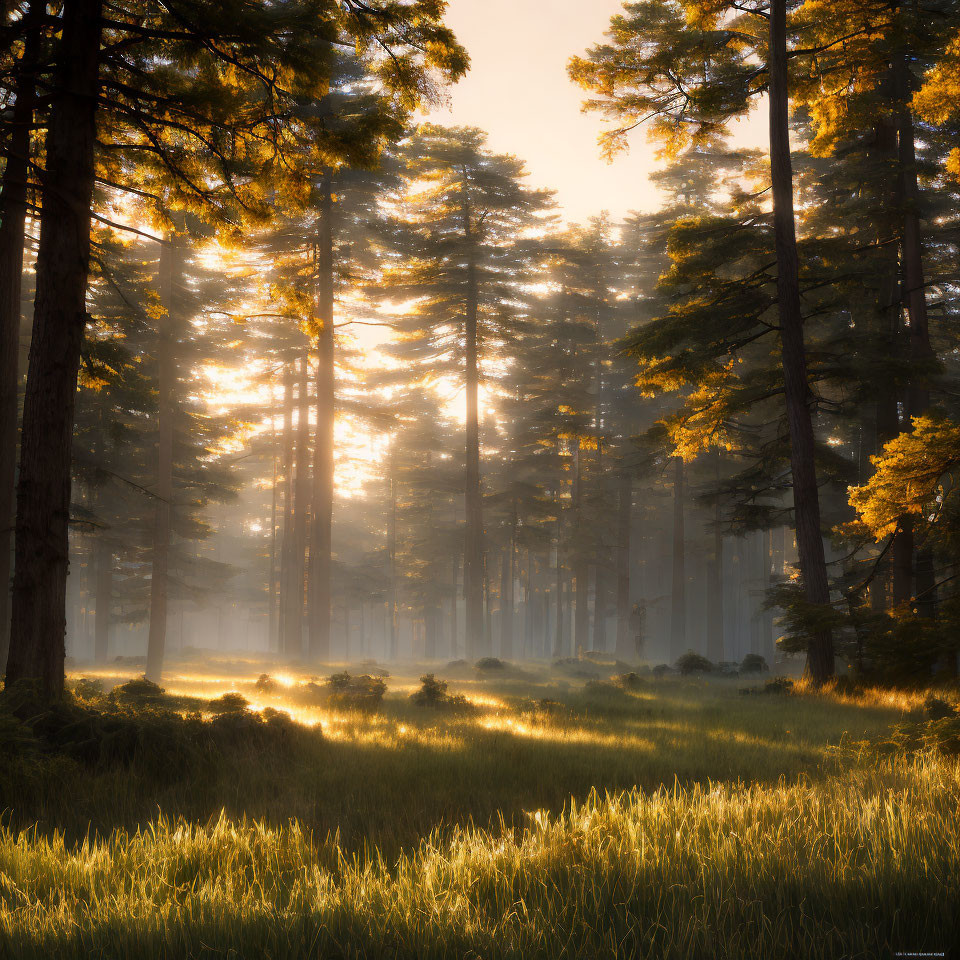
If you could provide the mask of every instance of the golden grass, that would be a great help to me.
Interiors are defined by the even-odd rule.
[[[201,779],[156,786],[144,770],[70,771],[6,797],[8,825],[0,831],[0,957],[84,957],[466,957],[875,958],[901,951],[942,950],[960,941],[960,764],[934,754],[882,756],[859,742],[881,736],[917,699],[871,692],[857,701],[830,690],[802,696],[740,696],[735,683],[673,680],[651,684],[636,693],[582,687],[542,675],[530,683],[451,682],[451,689],[474,697],[475,709],[464,714],[419,708],[408,701],[412,676],[393,678],[381,711],[369,713],[302,706],[295,687],[306,678],[293,672],[270,695],[250,692],[258,669],[231,679],[234,687],[264,706],[282,706],[323,729],[293,756],[271,757],[242,749],[219,759]],[[223,674],[212,670],[213,681],[190,674],[190,694],[220,695]],[[561,701],[559,709],[538,706],[543,698]]]

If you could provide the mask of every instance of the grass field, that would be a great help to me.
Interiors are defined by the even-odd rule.
[[[253,685],[263,663],[172,664],[166,690],[180,697],[208,699],[238,689],[255,708],[284,707],[302,724],[269,750],[240,736],[196,767],[140,755],[129,765],[90,765],[62,759],[11,769],[3,779],[5,826],[0,833],[0,955],[15,957],[735,957],[885,957],[901,952],[946,950],[960,941],[960,763],[937,753],[890,753],[874,746],[919,698],[876,692],[850,700],[831,695],[744,695],[742,680],[649,680],[630,692],[565,676],[543,665],[484,679],[461,667],[449,684],[472,702],[460,710],[412,704],[418,668],[395,669],[380,709],[361,711],[310,703],[296,674],[280,675],[268,690]]]

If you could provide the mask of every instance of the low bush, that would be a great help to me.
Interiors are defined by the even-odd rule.
[[[434,674],[430,673],[420,677],[421,687],[411,695],[411,700],[419,706],[438,708],[468,709],[472,706],[464,695],[452,695],[447,692],[448,686],[447,682],[436,678]]]
[[[622,673],[614,677],[612,681],[616,686],[627,691],[643,689],[648,683],[637,672],[630,672]]]
[[[366,675],[353,676],[346,671],[328,677],[323,686],[323,697],[332,706],[344,708],[365,709],[375,709],[381,704],[387,687],[383,677]]]
[[[769,671],[769,667],[765,658],[761,655],[755,653],[751,653],[746,655],[740,663],[739,670],[740,674],[755,674]]]
[[[492,657],[484,657],[477,660],[473,667],[480,673],[503,672],[507,669],[507,664],[498,658]]]
[[[714,669],[713,663],[705,657],[693,651],[689,651],[679,657],[676,663],[676,667],[680,674],[685,676],[708,673],[712,673]]]

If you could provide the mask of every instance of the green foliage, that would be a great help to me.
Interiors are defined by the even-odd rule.
[[[113,688],[108,698],[114,703],[135,706],[160,705],[164,699],[164,690],[155,683],[143,677],[128,681]]]
[[[326,701],[332,706],[355,709],[376,709],[381,703],[387,688],[386,682],[382,677],[366,675],[352,677],[347,671],[330,676],[324,683],[324,693]]]
[[[676,668],[683,676],[698,674],[712,673],[714,669],[713,663],[705,657],[693,651],[690,651],[680,656],[676,662]]]
[[[744,656],[739,668],[739,672],[743,674],[747,674],[767,672],[769,668],[765,658],[762,655],[751,653]]]
[[[447,692],[448,682],[436,678],[434,674],[427,673],[420,678],[421,684],[420,689],[411,694],[411,700],[419,706],[460,710],[468,709],[472,706],[465,696],[459,694],[453,695]]]
[[[211,713],[217,716],[242,714],[247,711],[249,704],[245,697],[236,692],[229,692],[209,702],[208,707]]]

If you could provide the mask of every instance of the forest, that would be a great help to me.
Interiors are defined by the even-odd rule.
[[[948,957],[960,944],[960,1],[946,0],[516,0],[341,0],[1,0],[0,96],[0,958],[171,958]],[[576,126],[553,129],[545,152],[579,176],[578,211],[599,196],[605,169],[635,170],[636,192],[584,217],[495,130],[460,120],[457,87],[474,77],[492,100],[502,75],[547,102],[575,93],[599,168],[577,167]],[[530,61],[472,59],[472,44],[524,30]],[[597,24],[567,50],[550,38],[577,7]]]

